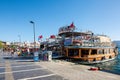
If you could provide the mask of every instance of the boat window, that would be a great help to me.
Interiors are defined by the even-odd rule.
[[[116,49],[113,49],[114,53],[116,53]]]
[[[40,45],[40,49],[43,49],[44,47],[44,45]]]
[[[108,48],[107,50],[107,54],[109,54],[110,53]]]
[[[89,50],[81,50],[81,57],[85,57],[85,56],[89,55]]]
[[[101,54],[103,54],[104,50],[102,49],[100,49],[98,53]]]
[[[79,54],[79,50],[75,50],[74,52],[74,56],[78,56]]]
[[[74,54],[73,55],[74,51],[73,49],[69,49],[68,52],[68,56],[73,56]]]
[[[109,48],[109,53],[111,53],[111,50]]]
[[[104,54],[108,53],[107,52],[106,48],[105,50],[104,48]]]
[[[79,49],[69,49],[68,52],[68,56],[79,56]]]
[[[92,50],[91,53],[91,55],[97,54],[97,50]]]
[[[65,49],[64,52],[63,51],[62,55],[65,56],[67,52]]]
[[[113,51],[113,49],[110,49],[111,54]]]

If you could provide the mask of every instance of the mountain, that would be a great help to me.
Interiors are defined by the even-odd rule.
[[[114,43],[118,46],[116,47],[120,47],[120,41],[113,41],[113,43]]]

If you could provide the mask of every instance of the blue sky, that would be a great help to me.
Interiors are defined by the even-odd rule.
[[[28,41],[32,42],[33,40],[33,25],[28,22],[31,21],[31,20],[35,22],[36,34],[36,40],[38,40],[38,36],[41,35],[43,35],[43,39],[45,39],[51,35],[56,34],[54,35],[58,34],[58,29],[63,26],[68,25],[70,25],[73,21],[76,27],[77,27],[78,31],[83,31],[90,30],[94,32],[96,34],[105,34],[109,36],[112,40],[120,40],[120,0],[0,0],[0,40],[5,41],[19,41],[19,39],[18,35],[21,35],[21,41]]]

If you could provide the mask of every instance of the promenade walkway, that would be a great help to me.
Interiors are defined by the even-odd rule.
[[[19,80],[17,79],[26,80],[42,80],[40,79],[45,80],[118,80],[120,79],[120,75],[116,74],[103,71],[90,71],[90,66],[83,65],[79,64],[77,64],[70,62],[58,60],[54,60],[49,62],[49,61],[32,62],[27,61],[27,59],[25,60],[26,59],[22,60],[24,59],[19,59],[19,61],[15,59],[2,59],[3,54],[0,54],[0,72],[1,70],[0,76],[0,80]],[[55,75],[50,75],[50,74],[54,74]],[[45,75],[49,75],[49,77],[47,76]],[[33,60],[32,58],[31,60]]]
[[[118,80],[120,79],[120,75],[106,72],[102,71],[91,71],[87,69],[90,69],[90,66],[83,65],[77,64],[77,65],[74,63],[63,61],[57,61],[45,62],[41,61],[41,62],[36,63],[36,65],[39,65],[53,72],[54,73],[63,77],[67,80]]]
[[[60,76],[53,73],[47,69],[44,68],[39,65],[34,64],[37,62],[33,62],[33,59],[30,60],[32,61],[28,61],[27,59],[24,59],[24,60],[16,56],[15,56],[11,58],[10,57],[12,56],[6,54],[10,54],[8,53],[4,53],[0,52],[0,80],[64,80],[64,78]],[[19,62],[18,60],[19,58]],[[4,58],[5,57],[7,58]]]

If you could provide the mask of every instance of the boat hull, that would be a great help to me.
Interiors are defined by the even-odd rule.
[[[107,62],[114,60],[116,59],[114,58],[110,58],[112,59],[108,59],[100,61],[95,61],[89,62],[81,61],[78,63],[85,64],[95,64]]]

